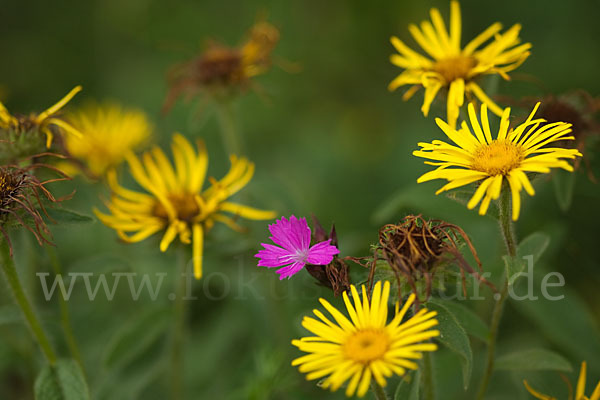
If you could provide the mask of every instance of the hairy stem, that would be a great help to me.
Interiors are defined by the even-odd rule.
[[[69,351],[70,351],[71,355],[79,365],[82,371],[85,373],[80,351],[72,329],[68,305],[63,296],[59,295],[59,300],[61,320],[61,325]],[[46,248],[54,273],[58,276],[62,275],[61,265],[55,250],[53,246],[46,246]]]
[[[57,358],[55,353],[24,291],[17,272],[14,261],[10,255],[10,251],[9,244],[3,238],[0,242],[0,251],[2,259],[2,269],[6,280],[10,287],[15,299],[25,318],[25,322],[33,336],[39,345],[48,362],[52,365],[56,362]]]
[[[502,286],[500,292],[494,295],[495,303],[490,324],[490,334],[488,340],[486,363],[484,373],[479,391],[477,397],[478,400],[483,400],[493,372],[495,360],[495,351],[499,327],[505,302],[508,296],[508,280],[509,282],[508,270],[505,270]],[[510,191],[507,187],[503,188],[499,203],[499,222],[502,234],[508,255],[512,258],[516,257],[517,249],[511,216]]]
[[[241,142],[236,122],[234,106],[232,99],[223,99],[217,102],[217,116],[220,127],[221,135],[225,149],[228,155],[241,155],[242,149]]]
[[[173,315],[174,319],[172,336],[171,357],[171,367],[170,371],[171,375],[171,400],[179,400],[183,398],[183,385],[184,381],[183,377],[184,371],[183,365],[184,363],[183,348],[185,339],[186,321],[186,302],[185,298],[187,275],[187,263],[188,259],[185,246],[180,245],[178,249],[177,260],[179,267],[179,272],[174,281],[175,284],[174,289],[175,298],[173,300]]]

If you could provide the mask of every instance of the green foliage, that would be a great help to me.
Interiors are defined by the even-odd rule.
[[[517,255],[512,261],[508,255],[502,257],[507,266],[510,277],[523,271],[527,266],[528,261],[529,263],[528,257],[532,257],[531,259],[534,267],[550,243],[550,238],[547,234],[540,232],[535,232],[524,239],[520,242],[517,248]]]
[[[143,310],[117,331],[111,341],[108,345],[103,360],[106,367],[111,368],[122,367],[133,360],[140,355],[156,342],[159,337],[164,333],[169,324],[170,320],[168,309],[161,307],[155,307]]]
[[[466,389],[469,385],[472,373],[473,355],[469,339],[465,330],[455,315],[444,305],[439,302],[435,303],[431,302],[427,304],[427,308],[438,313],[436,318],[439,322],[437,328],[440,332],[440,336],[435,339],[459,356],[462,368],[463,386]]]
[[[555,195],[559,206],[563,212],[568,211],[572,204],[573,196],[577,174],[572,172],[567,171],[560,169],[553,171],[553,177],[552,177]]]
[[[440,306],[451,312],[467,333],[485,342],[487,342],[489,334],[489,329],[487,325],[479,316],[466,306],[460,303],[433,297],[429,299],[428,304],[435,304]]]
[[[73,359],[60,359],[54,366],[48,365],[42,369],[35,382],[34,392],[36,400],[89,400],[90,396],[86,381],[79,365]]]
[[[75,211],[63,208],[53,207],[48,207],[47,210],[48,216],[58,224],[61,225],[86,224],[90,223],[95,222],[95,218]]]
[[[22,314],[21,310],[15,305],[6,305],[0,306],[0,326],[9,324],[20,323],[23,321]]]
[[[418,369],[414,371],[407,372],[398,385],[395,392],[394,400],[419,400],[419,399],[421,373]]]
[[[568,372],[572,371],[572,366],[564,357],[552,351],[544,349],[525,349],[497,357],[495,367],[498,370],[551,370]]]
[[[576,292],[567,288],[561,288],[561,295],[565,295],[561,300],[554,301],[541,296],[537,300],[527,301],[513,301],[512,305],[540,329],[541,333],[549,340],[573,356],[577,360],[589,360],[591,355],[600,354],[600,331],[589,308]],[[536,276],[533,285],[539,287],[540,281]]]

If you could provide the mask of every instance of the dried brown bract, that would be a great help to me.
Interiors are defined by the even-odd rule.
[[[239,47],[229,47],[214,41],[210,41],[205,51],[189,61],[174,66],[168,75],[169,91],[163,106],[163,112],[168,112],[177,99],[182,95],[188,100],[204,92],[218,97],[225,96],[240,90],[245,90],[249,85],[251,78],[267,71],[271,65],[271,54],[279,39],[279,31],[272,25],[263,21],[255,24],[248,33],[247,38]]]
[[[573,135],[576,139],[573,141],[563,141],[558,144],[563,147],[576,147],[585,157],[580,157],[575,160],[574,167],[578,168],[582,160],[586,163],[588,176],[593,182],[597,182],[588,164],[590,158],[586,156],[586,149],[590,144],[590,138],[600,136],[600,124],[597,119],[600,111],[600,98],[595,98],[587,92],[581,89],[569,92],[559,95],[547,95],[543,97],[529,98],[525,98],[518,102],[518,105],[528,108],[541,101],[541,104],[538,115],[549,123],[560,122],[567,122],[572,124]]]
[[[350,289],[349,268],[345,262],[336,255],[330,264],[326,265],[313,265],[307,264],[305,268],[320,284],[333,290],[335,296],[339,296],[345,291]],[[338,246],[338,241],[335,226],[332,226],[330,233],[328,235],[316,217],[312,215],[314,231],[313,235],[317,242],[325,241],[331,238],[331,245]]]
[[[51,235],[43,216],[50,218],[43,203],[43,199],[56,203],[70,197],[55,198],[45,185],[52,182],[67,180],[69,177],[51,165],[40,163],[35,161],[24,167],[13,165],[0,166],[0,231],[11,248],[12,256],[12,248],[7,229],[14,226],[26,228],[33,234],[40,245],[51,244],[50,239]],[[58,178],[41,181],[34,175],[34,171],[42,168],[51,170],[59,174]],[[48,152],[37,156],[52,155]]]
[[[369,278],[369,288],[371,286],[378,259],[384,259],[393,271],[398,281],[398,298],[402,297],[401,290],[403,280],[408,283],[411,289],[417,296],[417,302],[428,299],[431,293],[432,283],[436,273],[442,268],[454,264],[460,268],[463,292],[466,297],[466,273],[470,274],[495,290],[494,286],[482,277],[466,260],[461,253],[460,249],[461,241],[466,244],[478,265],[481,272],[481,263],[475,249],[467,235],[459,226],[439,220],[426,220],[420,216],[409,215],[398,224],[389,224],[382,227],[379,231],[379,241],[375,248],[375,256],[371,263],[371,272]],[[425,299],[420,299],[416,283],[425,280]]]

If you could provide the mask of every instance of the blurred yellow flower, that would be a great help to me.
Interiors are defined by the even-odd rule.
[[[510,108],[506,108],[502,114],[498,135],[492,139],[486,103],[481,106],[481,126],[472,103],[467,107],[473,134],[464,120],[459,130],[454,129],[438,117],[435,122],[455,145],[438,140],[428,143],[418,143],[421,149],[413,152],[415,156],[429,159],[426,164],[437,166],[435,170],[426,173],[418,179],[419,183],[435,179],[445,179],[449,182],[435,193],[436,194],[475,182],[482,181],[467,205],[471,210],[483,199],[478,213],[483,216],[487,211],[491,200],[499,197],[504,179],[506,179],[512,193],[512,219],[517,221],[520,211],[520,194],[522,187],[531,196],[535,192],[525,172],[549,173],[551,168],[560,168],[573,172],[573,168],[565,159],[573,159],[581,154],[578,150],[546,146],[564,140],[573,140],[574,136],[566,136],[572,131],[570,123],[561,122],[545,123],[544,119],[532,119],[541,103],[537,103],[527,120],[514,129],[509,129]]]
[[[439,336],[440,331],[429,329],[439,323],[435,318],[436,312],[421,309],[404,323],[402,321],[416,297],[412,293],[400,311],[397,303],[395,317],[387,325],[388,305],[390,283],[386,281],[384,285],[380,281],[375,284],[370,301],[363,284],[362,291],[362,301],[355,286],[351,284],[351,289],[354,305],[350,302],[347,292],[342,293],[350,320],[324,299],[319,300],[334,319],[334,323],[318,310],[313,311],[320,320],[305,316],[302,322],[302,326],[316,335],[292,341],[292,344],[308,354],[298,358],[292,362],[293,367],[299,365],[299,371],[307,374],[306,379],[311,380],[327,377],[322,383],[322,387],[334,391],[340,388],[350,378],[346,391],[347,397],[356,394],[361,398],[369,388],[372,376],[381,387],[386,385],[386,378],[394,374],[403,375],[407,369],[417,370],[418,366],[413,360],[422,358],[422,352],[438,350],[435,343],[421,343],[431,338]]]
[[[600,380],[597,384],[594,391],[590,397],[585,396],[585,392],[586,376],[587,365],[585,361],[583,361],[581,367],[580,374],[578,379],[575,396],[574,400],[600,400]],[[529,392],[531,394],[538,399],[545,400],[556,400],[556,398],[554,397],[542,394],[531,388],[526,380],[522,381]],[[573,400],[571,392],[569,400]]]
[[[172,141],[172,147],[175,169],[160,148],[156,147],[146,153],[139,159],[130,152],[125,156],[133,178],[149,193],[142,193],[124,188],[118,184],[115,170],[111,169],[107,174],[108,183],[113,193],[110,200],[106,204],[111,214],[105,214],[95,209],[94,212],[103,223],[116,230],[120,238],[127,242],[139,242],[160,231],[164,231],[159,250],[165,252],[176,236],[184,244],[192,243],[195,278],[200,279],[202,275],[202,254],[204,234],[212,228],[216,222],[221,222],[236,230],[242,229],[233,218],[222,213],[230,213],[237,217],[259,220],[272,219],[277,215],[273,212],[260,210],[226,200],[245,186],[252,178],[255,165],[244,158],[230,157],[231,167],[228,173],[219,181],[209,177],[210,187],[202,191],[208,164],[208,156],[203,142],[197,142],[198,153],[182,135],[174,134]]]
[[[519,33],[521,26],[516,24],[503,34],[498,33],[503,29],[501,23],[495,23],[473,39],[461,49],[461,20],[460,7],[458,1],[451,1],[449,32],[438,9],[432,8],[430,12],[432,23],[423,20],[420,30],[415,24],[409,25],[409,30],[414,39],[432,59],[413,51],[394,35],[390,41],[400,54],[395,54],[390,57],[391,63],[405,70],[389,84],[389,91],[405,85],[414,85],[403,96],[404,100],[408,99],[421,87],[425,88],[424,101],[421,110],[427,117],[431,104],[442,87],[447,91],[447,122],[454,128],[466,93],[469,102],[472,94],[489,107],[491,111],[498,115],[502,115],[502,109],[488,97],[476,81],[479,76],[490,74],[498,74],[508,81],[508,73],[522,64],[529,55],[530,43],[520,44]],[[485,42],[494,38],[487,46],[480,48]]]
[[[104,176],[108,169],[116,166],[123,162],[127,153],[138,149],[146,143],[151,134],[151,125],[145,113],[137,109],[126,109],[116,104],[107,104],[101,105],[91,105],[69,116],[69,121],[84,135],[79,137],[73,136],[65,136],[65,143],[66,149],[71,156],[84,164],[88,172],[96,178]]]
[[[40,114],[31,114],[28,116],[12,116],[1,102],[0,105],[0,129],[7,130],[13,130],[19,132],[26,132],[35,129],[46,136],[46,147],[50,149],[54,134],[51,129],[53,126],[71,135],[82,137],[80,132],[61,118],[57,117],[57,113],[78,93],[82,90],[82,86],[77,86],[68,93],[68,94],[55,104]]]

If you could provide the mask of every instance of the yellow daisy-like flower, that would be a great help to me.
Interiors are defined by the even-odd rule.
[[[580,375],[579,376],[574,400],[600,400],[600,380],[598,383],[594,391],[590,397],[585,396],[586,376],[587,365],[585,361],[581,365]],[[529,392],[531,394],[538,399],[545,400],[556,400],[556,398],[551,396],[542,394],[531,388],[526,380],[522,381]],[[570,400],[573,400],[571,393]]]
[[[512,219],[517,221],[520,211],[520,194],[522,187],[531,196],[536,194],[525,172],[549,173],[551,168],[560,168],[573,172],[572,166],[563,159],[573,159],[581,154],[578,150],[553,147],[547,147],[549,144],[564,140],[573,140],[574,136],[567,136],[571,131],[571,124],[563,122],[545,123],[545,119],[532,119],[540,104],[537,103],[527,120],[514,129],[509,129],[510,108],[505,109],[502,115],[498,135],[492,139],[486,103],[481,106],[481,124],[479,123],[473,104],[469,103],[468,112],[473,134],[464,120],[459,130],[454,129],[441,119],[436,119],[436,123],[454,144],[436,140],[431,143],[417,143],[422,149],[412,152],[415,156],[429,159],[426,164],[438,166],[435,170],[426,173],[418,179],[419,183],[435,179],[446,179],[449,183],[438,190],[436,194],[475,182],[482,181],[467,205],[471,210],[481,201],[479,215],[485,215],[491,200],[499,198],[504,178],[508,182],[512,195]]]
[[[145,113],[137,109],[125,109],[118,105],[108,103],[101,106],[90,106],[70,115],[69,120],[80,131],[84,133],[83,137],[69,136],[65,137],[65,145],[68,153],[76,159],[84,163],[90,173],[95,177],[103,177],[109,168],[117,166],[125,160],[125,156],[128,152],[136,150],[142,145],[146,143],[151,134],[151,125]]]
[[[292,344],[308,354],[294,360],[291,365],[299,367],[299,371],[307,374],[307,379],[312,380],[327,377],[322,383],[323,387],[334,391],[340,388],[346,381],[350,380],[346,390],[346,396],[358,395],[362,398],[368,389],[372,376],[380,386],[386,386],[386,378],[394,374],[403,375],[407,369],[417,369],[418,365],[412,360],[421,359],[423,351],[436,351],[437,345],[433,343],[421,343],[431,338],[439,336],[439,331],[430,329],[439,323],[435,318],[436,312],[422,309],[404,323],[401,321],[415,300],[415,294],[411,295],[400,311],[397,303],[395,317],[387,324],[390,283],[386,281],[382,288],[381,282],[376,282],[370,302],[364,286],[362,300],[355,286],[351,285],[351,290],[354,301],[354,306],[345,291],[343,297],[350,319],[347,318],[322,297],[320,301],[337,323],[334,323],[318,310],[312,310],[319,320],[306,316],[302,322],[302,326],[316,335],[292,341]]]
[[[166,251],[173,240],[178,236],[181,242],[185,244],[193,243],[194,276],[199,280],[202,275],[202,254],[204,234],[214,226],[215,222],[221,222],[236,230],[242,229],[233,218],[222,213],[228,212],[238,217],[260,220],[272,219],[277,215],[273,212],[260,210],[226,200],[244,187],[252,178],[255,165],[244,158],[231,157],[231,168],[224,178],[219,181],[209,177],[211,184],[209,188],[202,190],[208,164],[208,156],[203,142],[197,142],[198,153],[181,134],[174,134],[172,141],[172,148],[175,167],[171,164],[162,150],[156,146],[139,159],[131,153],[125,156],[132,175],[139,185],[149,193],[142,193],[126,189],[119,185],[115,170],[108,170],[107,181],[113,193],[110,201],[106,204],[111,214],[107,215],[95,209],[94,212],[103,223],[116,230],[120,238],[127,242],[139,242],[160,231],[164,231],[160,246],[161,251]]]
[[[77,86],[68,93],[68,94],[55,104],[46,110],[39,114],[32,114],[28,116],[22,116],[16,117],[11,115],[0,101],[0,129],[9,130],[15,130],[21,132],[25,132],[33,129],[37,129],[46,136],[46,147],[50,149],[54,134],[50,128],[54,126],[65,132],[75,136],[82,137],[81,133],[67,122],[56,116],[59,111],[78,93],[82,90],[82,86]]]
[[[469,101],[472,94],[491,109],[496,115],[501,115],[502,109],[488,97],[476,81],[478,77],[488,74],[498,74],[508,81],[508,73],[522,64],[529,55],[530,43],[520,44],[519,33],[521,27],[518,23],[501,35],[501,23],[495,23],[473,39],[461,49],[461,20],[460,7],[458,1],[451,1],[449,32],[447,29],[439,11],[435,7],[430,10],[432,23],[423,20],[420,30],[415,24],[409,25],[409,30],[415,40],[431,58],[426,57],[411,49],[394,35],[390,41],[400,54],[394,54],[389,59],[394,65],[406,69],[389,84],[389,91],[405,85],[414,85],[404,94],[403,99],[407,100],[422,87],[426,88],[422,108],[423,115],[427,116],[432,102],[442,87],[447,91],[447,119],[450,126],[454,128],[466,93]],[[481,49],[482,44],[493,38],[494,40]]]

